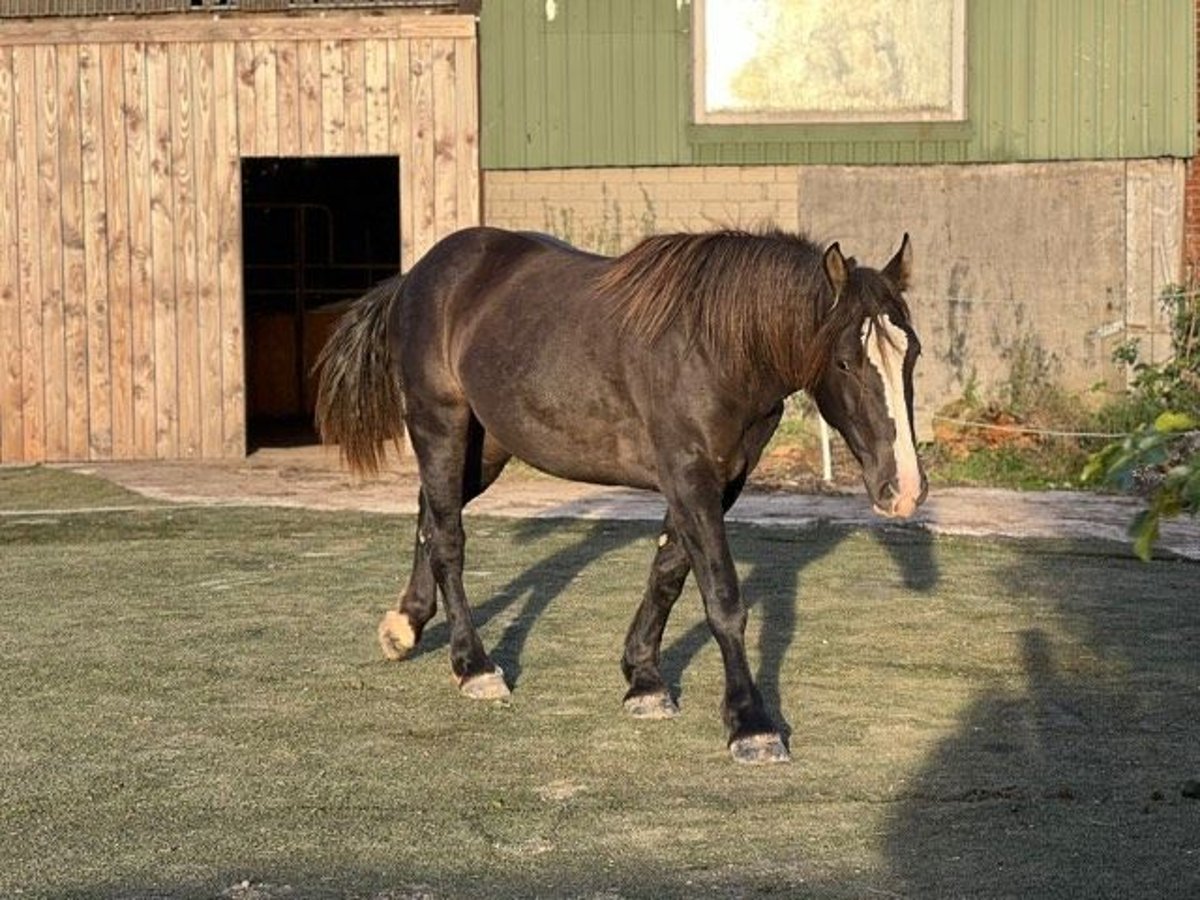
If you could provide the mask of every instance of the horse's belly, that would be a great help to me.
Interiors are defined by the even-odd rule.
[[[524,291],[477,308],[453,341],[453,367],[471,408],[490,435],[515,456],[548,473],[573,480],[654,488],[658,482],[652,445],[639,408],[639,376],[628,368],[622,345],[610,323],[590,305],[571,304],[567,293]]]
[[[471,403],[475,414],[490,436],[516,457],[547,473],[570,480],[648,488],[656,488],[658,482],[653,450],[641,421],[630,409],[622,409],[609,398],[601,402],[587,400],[566,392],[538,392],[511,385],[504,403],[489,403],[486,398],[478,397]]]

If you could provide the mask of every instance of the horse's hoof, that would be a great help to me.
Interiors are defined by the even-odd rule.
[[[416,644],[417,636],[411,625],[407,615],[397,610],[390,610],[385,614],[378,627],[378,638],[383,655],[389,660],[400,660],[408,656]]]
[[[780,737],[773,733],[752,735],[734,740],[729,745],[731,756],[736,763],[747,765],[764,765],[790,762],[790,754]]]
[[[631,696],[626,698],[623,703],[625,711],[634,718],[657,720],[674,718],[681,712],[675,701],[666,690],[660,692]]]
[[[477,700],[507,700],[511,698],[511,693],[504,679],[503,671],[497,666],[494,671],[480,674],[460,681],[460,691],[467,697]]]

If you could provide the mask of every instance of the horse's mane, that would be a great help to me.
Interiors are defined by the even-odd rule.
[[[806,388],[813,386],[826,365],[833,343],[850,316],[838,302],[829,316],[833,293],[823,270],[821,248],[805,237],[776,230],[757,234],[730,230],[694,234],[681,233],[648,237],[624,255],[614,259],[598,278],[595,288],[611,302],[611,311],[626,334],[653,343],[674,327],[680,327],[689,341],[700,343],[724,368],[749,375],[764,368],[787,383]]]

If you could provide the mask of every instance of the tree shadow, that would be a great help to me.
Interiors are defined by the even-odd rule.
[[[1200,604],[1197,600],[1200,566],[1179,560],[1142,564],[1116,548],[1030,546],[1019,564],[1002,569],[998,581],[1005,593],[1017,599],[1025,626],[1014,633],[1023,685],[1011,678],[984,686],[962,715],[955,734],[941,742],[916,775],[888,825],[886,853],[908,896],[1200,897],[1200,801],[1188,797],[1183,785],[1200,777]]]

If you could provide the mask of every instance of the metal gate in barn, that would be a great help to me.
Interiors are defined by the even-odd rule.
[[[246,453],[248,414],[287,390],[297,393],[289,412],[306,412],[305,369],[341,300],[366,280],[304,294],[280,329],[262,325],[251,288],[270,264],[248,256],[245,229],[271,208],[276,216],[309,215],[311,185],[336,176],[337,193],[373,198],[399,218],[372,259],[326,259],[327,268],[353,270],[355,279],[382,277],[397,261],[405,269],[440,236],[479,221],[476,24],[473,14],[402,10],[382,0],[366,11],[328,9],[343,4],[268,0],[163,0],[204,13],[104,18],[52,16],[68,3],[26,0],[37,19],[5,21],[0,29],[0,461],[239,457]],[[289,169],[300,194],[257,197],[264,175]],[[344,233],[361,215],[352,204],[333,209]],[[236,12],[284,7],[325,8],[320,15]],[[270,352],[247,359],[249,332],[253,327]],[[105,12],[120,0],[85,0],[86,12]],[[259,380],[258,402],[248,394],[247,369]],[[285,358],[286,376],[272,370],[271,354]],[[292,344],[280,355],[279,339]]]

